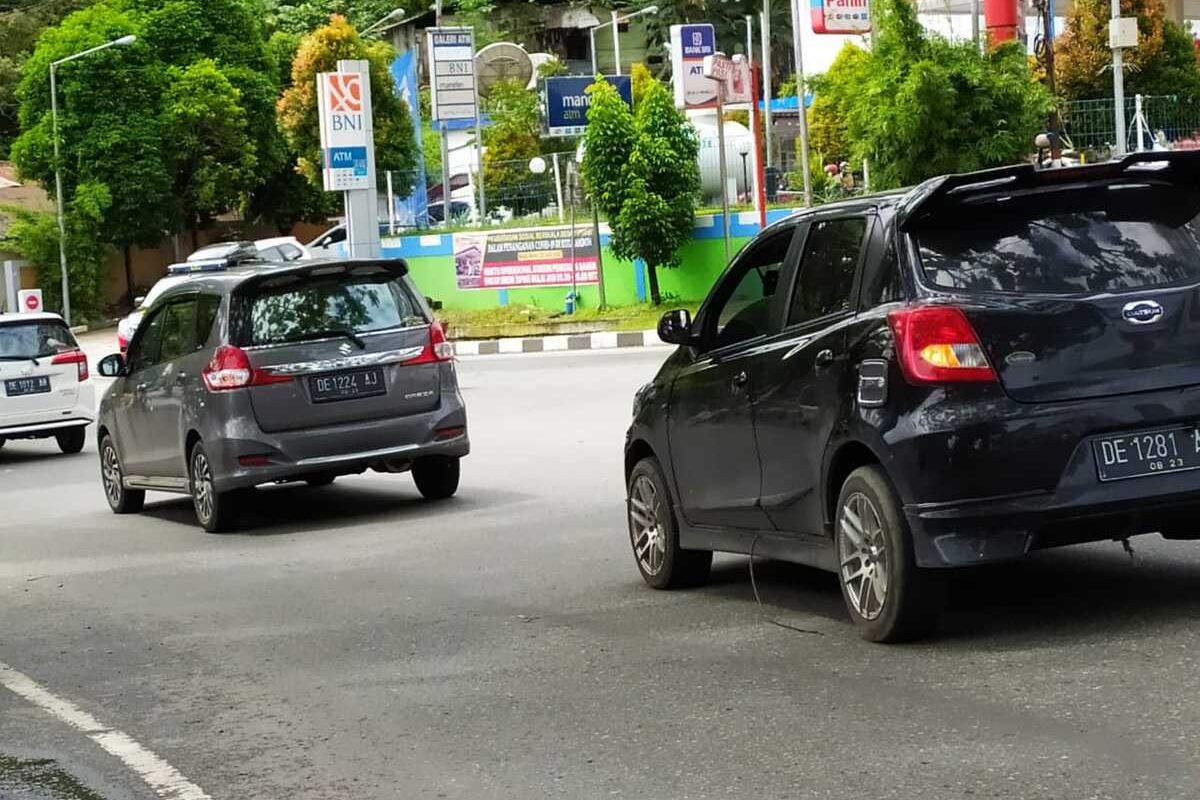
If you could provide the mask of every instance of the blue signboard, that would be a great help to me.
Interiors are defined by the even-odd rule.
[[[414,51],[408,51],[400,54],[393,62],[390,70],[400,96],[408,106],[416,145],[417,162],[410,193],[404,200],[396,199],[396,209],[400,224],[424,227],[428,226],[426,175],[422,142],[422,125],[418,91],[417,64]]]
[[[546,102],[548,134],[552,136],[572,136],[582,134],[587,124],[587,112],[591,99],[586,90],[594,82],[594,78],[587,76],[570,76],[546,78]],[[630,76],[605,76],[605,80],[614,87],[625,102],[632,107],[632,88]]]
[[[684,25],[680,26],[681,30],[680,38],[682,47],[682,56],[686,59],[700,59],[716,53],[714,27],[710,24],[704,24]]]
[[[326,150],[328,162],[327,167],[331,169],[352,169],[355,176],[367,176],[367,147],[353,147],[331,147]]]

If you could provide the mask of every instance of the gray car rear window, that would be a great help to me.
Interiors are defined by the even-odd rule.
[[[356,274],[338,273],[326,275],[292,274],[271,279],[257,286],[243,298],[240,344],[250,346],[280,344],[309,337],[324,331],[346,329],[361,334],[428,322],[400,277],[386,272],[372,274]]]

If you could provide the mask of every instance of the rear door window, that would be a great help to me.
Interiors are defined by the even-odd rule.
[[[253,346],[275,345],[337,336],[342,331],[363,334],[428,323],[400,276],[381,268],[366,268],[349,272],[340,270],[322,274],[296,273],[270,278],[253,286],[242,300],[238,337],[242,345]]]
[[[11,322],[0,324],[0,360],[22,360],[52,356],[63,351],[77,348],[76,340],[64,323],[53,319]]]
[[[813,224],[807,237],[799,269],[799,275],[789,308],[788,325],[796,325],[837,313],[850,310],[851,291],[867,228],[867,220],[864,216],[823,220]]]
[[[1120,292],[1148,287],[1200,281],[1200,191],[1173,186],[1140,184],[990,198],[985,202],[968,203],[921,222],[915,232],[925,278],[935,285],[956,290],[1060,294]]]
[[[157,360],[161,362],[171,361],[194,352],[197,347],[197,302],[195,297],[181,301],[169,303],[164,312],[159,356]]]

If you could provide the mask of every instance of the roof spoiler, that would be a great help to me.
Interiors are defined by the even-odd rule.
[[[1015,190],[1074,183],[1106,183],[1137,176],[1153,176],[1179,183],[1200,183],[1200,151],[1151,151],[1129,154],[1117,160],[1088,165],[1037,170],[1032,163],[933,178],[915,187],[898,205],[897,223],[900,230],[907,230],[919,219],[940,205],[961,197],[1009,189]]]

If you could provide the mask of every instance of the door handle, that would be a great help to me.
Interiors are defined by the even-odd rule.
[[[146,383],[140,383],[135,386],[135,391],[138,395],[143,394],[147,391],[148,386]]]
[[[743,389],[748,384],[749,376],[743,369],[734,375],[731,381],[732,387],[735,391]]]
[[[180,371],[176,373],[175,379],[177,384],[181,384],[185,382],[188,376],[187,372],[183,371]]]
[[[830,366],[834,361],[834,355],[831,349],[825,349],[818,352],[815,356],[814,363],[817,368],[824,368]]]

